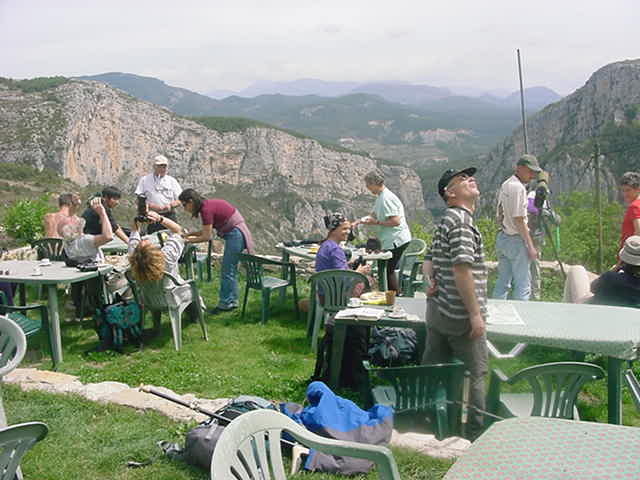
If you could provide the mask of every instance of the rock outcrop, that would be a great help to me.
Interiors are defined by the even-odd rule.
[[[640,104],[640,60],[627,60],[605,66],[593,73],[585,85],[563,99],[546,107],[541,111],[527,119],[528,151],[538,156],[541,160],[544,168],[550,171],[552,180],[552,189],[556,192],[593,189],[595,182],[590,160],[593,149],[589,142],[597,139],[610,124],[618,125],[625,119],[627,107]],[[523,133],[521,125],[513,134],[491,152],[478,175],[483,191],[491,192],[496,190],[504,179],[512,172],[514,163],[524,151]],[[605,164],[603,170],[603,183],[605,187],[615,185],[615,172]]]
[[[322,231],[321,217],[326,211],[338,209],[354,217],[369,212],[373,202],[362,181],[364,173],[380,167],[387,177],[389,186],[401,197],[411,219],[420,216],[425,209],[420,180],[413,170],[395,166],[385,166],[368,157],[325,147],[313,139],[298,137],[274,128],[253,127],[238,131],[216,131],[150,103],[138,100],[120,91],[97,82],[71,80],[64,84],[42,92],[26,94],[0,85],[0,161],[27,163],[40,169],[48,167],[79,184],[117,184],[126,192],[132,192],[139,177],[151,171],[151,158],[161,152],[170,159],[170,174],[176,177],[184,188],[189,187],[227,199],[239,207],[253,229],[259,232],[263,244]]]

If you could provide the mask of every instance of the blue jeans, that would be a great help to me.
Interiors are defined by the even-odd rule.
[[[524,241],[520,235],[508,235],[503,232],[499,232],[496,241],[496,252],[498,259],[497,278],[492,297],[498,299],[507,299],[509,291],[512,287],[512,299],[517,300],[529,300],[531,291],[530,278],[530,262],[527,249]]]
[[[234,228],[222,237],[225,243],[222,262],[220,292],[219,298],[218,307],[222,309],[230,309],[238,306],[239,291],[238,282],[238,271],[239,255],[245,248],[245,242],[244,237],[238,228]]]

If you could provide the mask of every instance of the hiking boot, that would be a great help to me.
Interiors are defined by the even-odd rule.
[[[218,306],[214,307],[214,308],[207,310],[208,313],[212,315],[217,315],[223,313],[230,312],[238,308],[237,306],[233,306],[229,308],[225,308]]]

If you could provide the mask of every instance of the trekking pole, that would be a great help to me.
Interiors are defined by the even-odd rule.
[[[147,385],[139,385],[138,390],[143,392],[152,394],[159,397],[208,416],[224,423],[225,425],[231,422],[231,420],[210,410],[201,407],[194,402],[190,403],[183,400],[175,396],[163,392]]]

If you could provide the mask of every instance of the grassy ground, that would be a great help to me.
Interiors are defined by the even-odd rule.
[[[203,397],[213,398],[252,394],[275,400],[302,402],[315,361],[306,336],[305,319],[295,319],[292,313],[292,297],[288,297],[283,305],[274,298],[271,318],[266,326],[259,323],[259,296],[253,295],[246,318],[241,321],[239,311],[208,318],[210,342],[203,342],[198,324],[188,322],[183,328],[183,351],[175,353],[168,318],[163,318],[163,328],[160,335],[146,342],[142,352],[129,346],[125,354],[85,352],[97,346],[97,338],[89,319],[81,324],[64,323],[62,332],[65,360],[58,370],[78,376],[82,382],[119,381],[134,386],[142,383],[166,386],[180,393],[190,392]],[[23,461],[27,478],[63,479],[75,478],[160,479],[192,479],[209,477],[177,462],[160,459],[152,465],[138,469],[127,469],[126,460],[144,460],[159,452],[155,444],[158,440],[182,441],[188,426],[176,423],[152,412],[140,413],[124,407],[99,405],[70,395],[62,396],[32,392],[23,393],[14,387],[6,387],[5,401],[10,423],[40,419],[50,426],[50,436],[38,445]],[[441,479],[451,462],[434,460],[408,451],[393,449],[404,479]],[[491,361],[491,367],[499,366],[508,374],[533,364],[570,358],[568,352],[529,346],[521,356],[513,360]],[[606,383],[602,381],[587,386],[579,399],[583,419],[606,422]],[[30,350],[22,366],[51,368],[49,354],[44,356],[36,344],[30,342]],[[560,277],[545,276],[544,300],[558,300],[562,294]],[[624,424],[640,425],[640,419],[625,391]],[[217,297],[217,284],[201,283],[201,290],[208,305],[214,305]],[[348,391],[337,392],[359,402],[358,394]],[[313,475],[312,478],[338,478],[325,475]],[[587,359],[602,364],[602,358]]]

